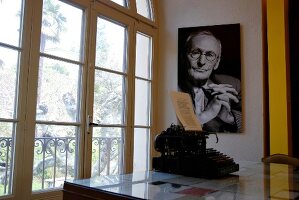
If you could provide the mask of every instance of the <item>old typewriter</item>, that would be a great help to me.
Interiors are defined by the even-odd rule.
[[[203,131],[185,131],[183,127],[179,125],[172,125],[166,130],[161,132],[155,139],[154,147],[156,151],[160,152],[162,156],[153,158],[153,170],[163,172],[178,174],[195,177],[210,178],[215,178],[222,177],[239,170],[239,165],[235,163],[233,159],[214,149],[210,148],[206,148],[206,140],[210,133]]]

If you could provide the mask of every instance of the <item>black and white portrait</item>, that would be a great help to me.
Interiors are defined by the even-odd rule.
[[[194,110],[199,121],[203,125],[203,130],[213,132],[221,132],[238,133],[242,132],[242,112],[241,83],[240,37],[240,24],[230,24],[228,25],[221,25],[197,27],[179,28],[178,33],[178,86],[180,91],[189,93],[193,99]]]

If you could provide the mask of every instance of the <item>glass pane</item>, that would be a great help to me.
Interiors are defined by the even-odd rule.
[[[73,6],[69,5],[57,0],[44,0],[43,7],[42,26],[40,51],[44,53],[50,54],[78,61],[81,60],[81,49],[82,27],[83,11]]]
[[[122,6],[127,7],[126,0],[110,0]]]
[[[133,170],[134,172],[139,171],[144,171],[148,170],[149,146],[149,129],[139,128],[135,128],[134,131],[134,151],[133,166]]]
[[[147,18],[152,20],[153,19],[152,17],[151,0],[136,0],[137,13]]]
[[[56,187],[62,187],[65,179],[73,179],[76,177],[77,169],[77,161],[78,157],[75,155],[78,155],[77,141],[79,129],[74,126],[63,126],[53,125],[37,124],[36,127],[35,139],[34,156],[33,179],[32,186],[32,190],[37,190]]]
[[[94,97],[94,108],[93,121],[103,124],[124,124],[125,99],[125,91],[124,87],[125,85],[125,80],[124,76],[107,72],[97,70],[95,74]]]
[[[21,45],[20,37],[21,23],[23,15],[22,4],[22,0],[0,0],[0,27],[2,27],[0,33],[0,42],[1,42],[15,46],[19,46],[20,43]]]
[[[0,102],[0,118],[15,118],[16,110],[16,105],[15,107],[17,95],[16,94],[16,90],[18,78],[17,79],[19,60],[19,52],[5,48],[0,48]]]
[[[13,174],[12,174],[14,155],[14,142],[13,138],[14,132],[14,124],[12,123],[0,122],[0,196],[5,195],[11,194],[12,190],[12,182]]]
[[[42,57],[40,57],[40,65],[38,83],[38,92],[36,120],[54,121],[75,122],[79,120],[80,98],[78,95],[79,93],[81,80],[80,76],[81,72],[79,65],[72,64]]]
[[[135,82],[135,125],[142,125],[149,126],[150,124],[150,97],[151,95],[150,90],[151,92],[150,82],[142,80],[136,79]]]
[[[137,33],[136,50],[136,76],[148,79],[151,79],[151,59],[152,61],[151,54],[151,38],[142,34]]]
[[[123,133],[124,129],[120,128],[102,127],[93,128],[92,149],[92,176],[101,175],[120,174],[122,173],[123,163]]]
[[[126,29],[122,26],[111,22],[101,18],[98,18],[97,26],[97,30],[96,53],[96,66],[108,69],[111,69],[116,71],[125,72],[126,68]]]

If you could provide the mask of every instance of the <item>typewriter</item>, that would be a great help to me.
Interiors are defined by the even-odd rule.
[[[163,172],[178,174],[195,177],[210,178],[217,178],[222,177],[239,170],[239,165],[235,163],[233,159],[214,149],[210,148],[206,148],[206,140],[210,133],[203,131],[185,131],[183,127],[179,125],[172,125],[166,130],[161,132],[155,139],[154,146],[155,150],[161,153],[161,157],[154,157],[152,161],[153,166],[153,170]]]

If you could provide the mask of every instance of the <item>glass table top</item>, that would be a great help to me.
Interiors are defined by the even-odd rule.
[[[209,179],[189,177],[152,171],[142,172],[137,172],[130,174],[102,176],[98,176],[87,179],[65,181],[68,183],[90,188],[101,191],[120,194],[121,195],[130,196],[142,199],[165,200],[187,200],[204,199],[208,200],[221,199],[294,199],[299,198],[299,173],[293,168],[287,165],[275,164],[266,165],[261,163],[239,161],[240,170],[225,177],[216,179]]]

